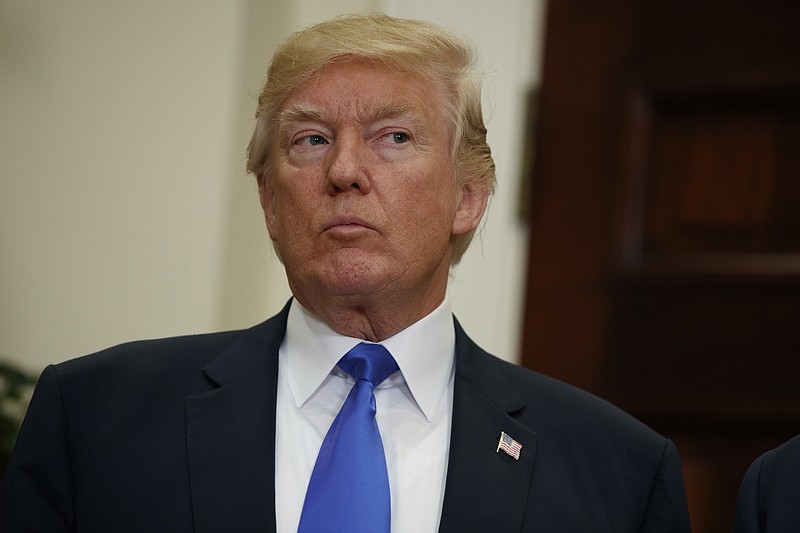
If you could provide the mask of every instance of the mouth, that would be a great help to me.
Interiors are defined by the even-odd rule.
[[[324,227],[323,233],[330,233],[343,236],[357,234],[364,231],[375,230],[375,228],[367,221],[359,217],[351,215],[342,215],[329,220]]]

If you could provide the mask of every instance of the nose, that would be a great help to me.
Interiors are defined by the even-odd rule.
[[[361,194],[368,194],[371,188],[371,183],[368,165],[369,155],[369,150],[364,141],[359,136],[342,134],[334,143],[333,149],[329,151],[330,159],[327,174],[326,192],[332,196],[344,192],[355,191]]]

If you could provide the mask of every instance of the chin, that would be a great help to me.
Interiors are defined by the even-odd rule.
[[[384,258],[358,254],[350,257],[344,257],[340,256],[326,266],[322,274],[321,285],[332,293],[343,296],[354,296],[374,294],[391,283],[392,271]]]
[[[362,296],[367,296],[378,293],[390,283],[384,278],[379,278],[363,275],[351,275],[341,272],[334,276],[323,281],[322,285],[332,294],[339,296],[351,296],[355,297]]]

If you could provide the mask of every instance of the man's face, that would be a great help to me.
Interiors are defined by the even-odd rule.
[[[304,305],[313,310],[320,299],[345,297],[355,301],[371,297],[410,298],[442,300],[451,258],[451,236],[469,232],[478,224],[486,202],[486,194],[466,191],[454,183],[450,152],[451,135],[444,120],[442,90],[435,84],[412,75],[401,74],[362,60],[328,66],[296,89],[280,108],[279,124],[270,156],[270,178],[260,181],[260,195],[269,231],[284,263],[293,293]]]

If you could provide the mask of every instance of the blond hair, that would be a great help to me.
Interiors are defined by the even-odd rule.
[[[266,82],[259,96],[255,117],[256,124],[247,152],[247,169],[260,180],[269,179],[269,157],[278,110],[292,92],[326,65],[357,59],[372,61],[394,71],[416,74],[445,88],[444,114],[452,136],[451,154],[456,183],[465,188],[494,190],[496,180],[494,163],[487,142],[481,107],[480,83],[475,69],[476,55],[469,43],[441,27],[425,21],[393,18],[383,14],[341,16],[292,34],[276,51],[268,69]],[[475,231],[453,239],[453,264],[457,263],[468,247]]]

